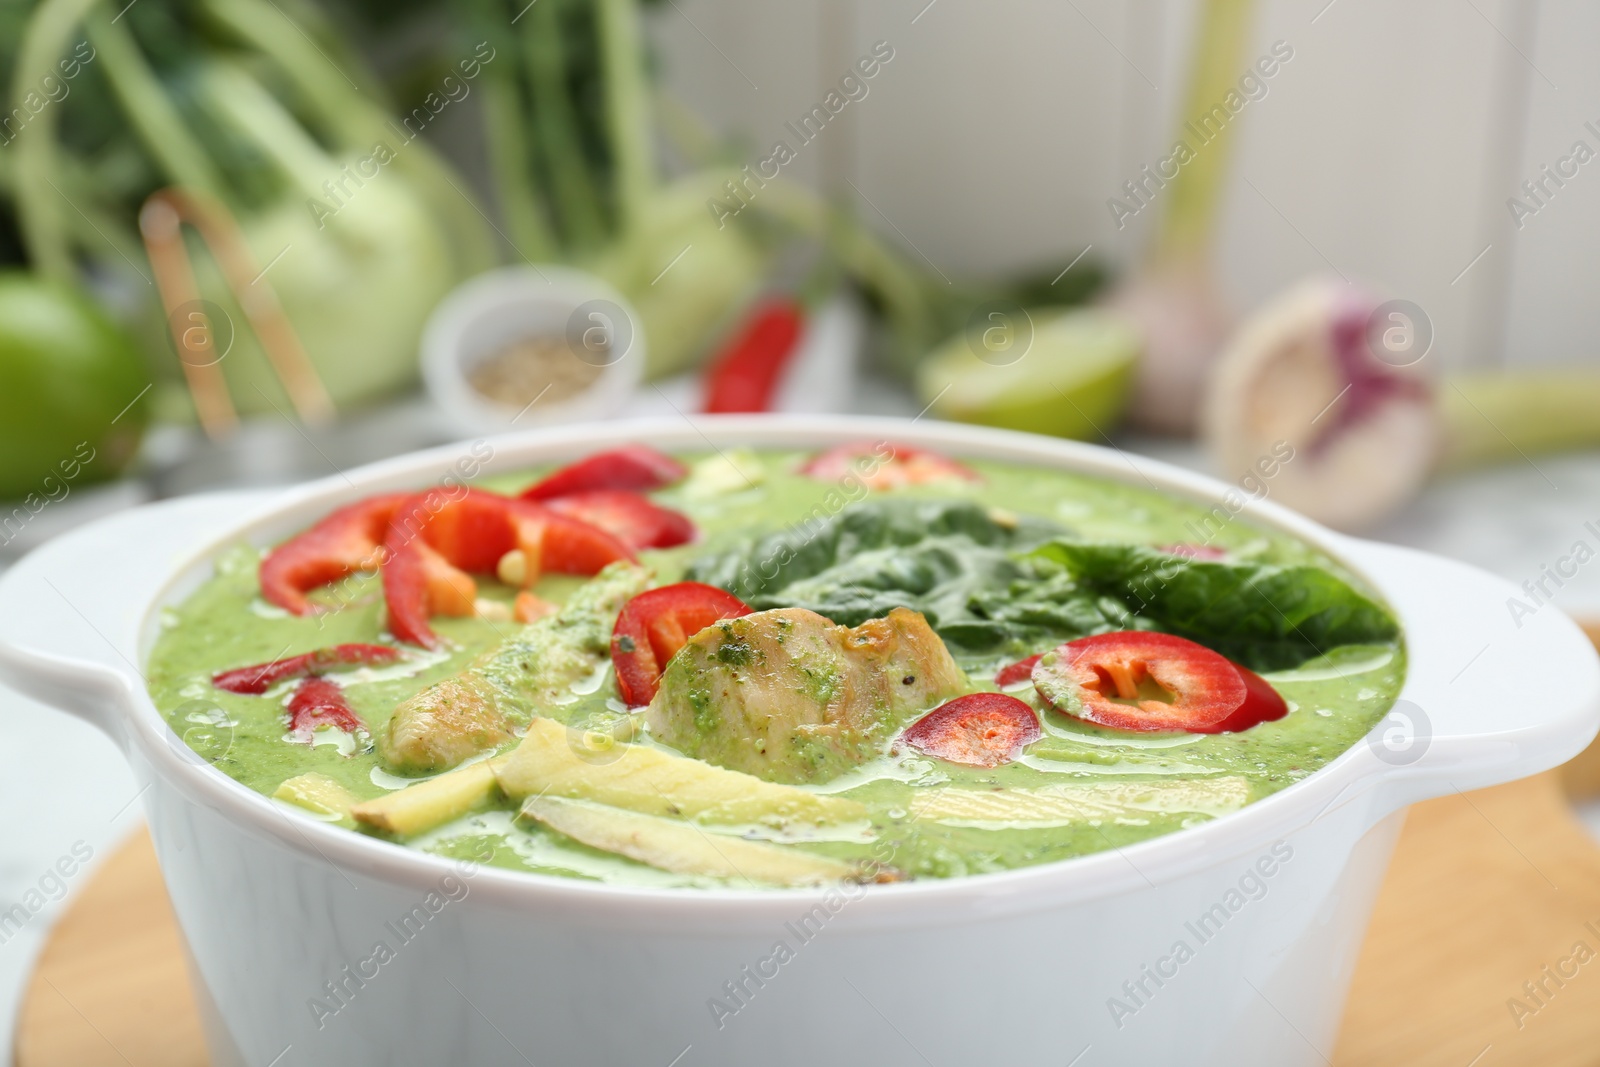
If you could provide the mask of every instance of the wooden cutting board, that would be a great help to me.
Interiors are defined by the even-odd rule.
[[[1600,848],[1571,813],[1570,799],[1600,796],[1599,744],[1560,770],[1509,785],[1429,801],[1412,808],[1376,907],[1336,1050],[1321,1050],[1336,1067],[1593,1067],[1600,1064],[1600,955],[1579,965],[1573,954],[1578,942],[1600,954]],[[149,838],[142,832],[102,867],[52,932],[20,1010],[16,1046],[16,1067],[206,1067],[207,1059],[177,931]],[[1547,967],[1577,974],[1564,980]]]
[[[206,1067],[209,1063],[189,982],[183,950],[148,832],[143,829],[100,868],[51,932],[18,1014],[15,1053],[16,1067]]]

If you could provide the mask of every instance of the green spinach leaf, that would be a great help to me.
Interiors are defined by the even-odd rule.
[[[1052,587],[1049,597],[1031,596],[1038,566],[1026,558],[1026,551],[1063,530],[1039,518],[1013,519],[971,502],[892,500],[861,502],[830,517],[746,541],[721,554],[695,561],[685,577],[725,588],[756,608],[805,607],[844,625],[857,625],[901,605],[922,612],[946,641],[961,651],[990,654],[1027,650],[1061,631],[1072,635],[1122,628],[1130,613],[1113,601],[1087,596],[1073,598],[1069,589]]]
[[[1341,645],[1388,642],[1398,637],[1398,625],[1388,610],[1327,569],[1314,566],[1188,559],[1143,546],[1076,542],[1058,539],[1037,548],[1032,555],[1035,560],[1059,565],[1076,590],[1112,598],[1153,628],[1190,638],[1257,670],[1286,669]]]
[[[1387,642],[1399,631],[1390,612],[1332,572],[1316,566],[1188,559],[1146,546],[1073,541],[1058,527],[1041,519],[1012,519],[970,502],[893,499],[861,502],[838,513],[747,541],[690,565],[686,577],[725,588],[756,608],[803,607],[852,627],[902,606],[921,612],[968,669],[1004,656],[1021,657],[1091,633],[1148,628],[1187,637],[1257,670],[1285,669],[1342,645]]]

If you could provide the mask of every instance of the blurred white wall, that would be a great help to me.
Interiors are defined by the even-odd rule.
[[[1533,363],[1600,359],[1600,301],[1594,300],[1594,283],[1600,276],[1600,249],[1594,238],[1600,234],[1600,159],[1599,155],[1518,230],[1509,226],[1509,214],[1503,216],[1511,254],[1509,272],[1508,357],[1518,362]],[[1517,183],[1534,175],[1542,164],[1554,165],[1580,137],[1600,154],[1600,136],[1584,127],[1590,121],[1600,130],[1600,64],[1596,64],[1590,45],[1600,39],[1600,6],[1586,0],[1543,0],[1535,39],[1526,52],[1554,85],[1535,75],[1531,81],[1525,138],[1518,148]]]
[[[1600,33],[1600,4],[1561,0],[1260,0],[1249,61],[1285,40],[1295,53],[1241,115],[1215,259],[1229,295],[1246,310],[1308,272],[1336,272],[1421,304],[1434,319],[1439,357],[1456,367],[1594,359],[1600,304],[1581,298],[1600,261],[1592,235],[1600,218],[1600,158],[1582,167],[1517,229],[1505,201],[1583,138],[1599,155],[1600,131],[1600,70],[1589,54]],[[873,226],[948,274],[1066,264],[1085,247],[1122,266],[1138,259],[1155,209],[1118,231],[1105,204],[1126,178],[1167,152],[1186,75],[1195,0],[759,0],[671,0],[657,9],[655,25],[668,89],[723,130],[749,140],[754,162],[779,138],[796,141],[783,125],[809,110],[876,40],[889,41],[895,57],[785,173],[848,198]]]

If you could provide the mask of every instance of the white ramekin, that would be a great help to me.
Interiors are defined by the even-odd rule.
[[[623,1067],[1040,1064],[1320,1064],[1330,1052],[1356,950],[1406,804],[1426,797],[1490,785],[1550,768],[1583,749],[1600,722],[1600,662],[1579,629],[1553,608],[1513,622],[1510,584],[1453,561],[1337,535],[1268,502],[1245,503],[1243,515],[1314,543],[1369,580],[1399,614],[1408,643],[1407,718],[1388,722],[1318,773],[1240,812],[1137,845],[1011,873],[840,891],[664,891],[469,868],[320,823],[248,790],[214,769],[174,735],[149,701],[140,673],[162,610],[202,581],[217,550],[242,539],[265,545],[356,496],[422,484],[478,467],[485,473],[568,459],[625,439],[680,451],[727,445],[810,447],[879,438],[963,456],[1016,460],[1148,485],[1229,508],[1241,499],[1225,483],[1089,445],[993,430],[903,420],[734,416],[551,429],[413,454],[271,496],[207,495],[146,507],[77,530],[42,547],[0,578],[0,678],[24,693],[95,722],[123,747],[142,785],[151,829],[188,950],[216,1065],[523,1064]],[[1384,744],[1386,732],[1410,730],[1410,744]]]
[[[607,418],[623,410],[641,379],[647,360],[647,345],[639,315],[622,295],[600,277],[566,266],[528,264],[497,269],[467,280],[444,298],[429,318],[421,339],[421,368],[428,393],[461,435],[479,435]],[[520,411],[479,394],[467,378],[472,369],[507,345],[529,337],[565,337],[575,360],[588,351],[583,340],[590,335],[603,336],[608,347],[592,357],[600,372],[587,388],[562,400],[538,400]]]

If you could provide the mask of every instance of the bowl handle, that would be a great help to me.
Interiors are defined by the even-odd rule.
[[[1350,556],[1386,593],[1402,619],[1408,656],[1408,675],[1400,700],[1384,721],[1367,736],[1364,757],[1378,761],[1384,799],[1395,807],[1433,796],[1498,784],[1552,768],[1581,752],[1600,727],[1600,657],[1582,630],[1541,592],[1537,599],[1527,590],[1471,566],[1407,548],[1357,541]]]
[[[241,519],[273,494],[260,491],[202,494],[135,508],[86,525],[45,543],[0,575],[0,682],[30,697],[90,721],[120,745],[126,742],[125,720],[118,710],[143,691],[141,632],[149,606],[178,566],[211,540],[240,525]]]

